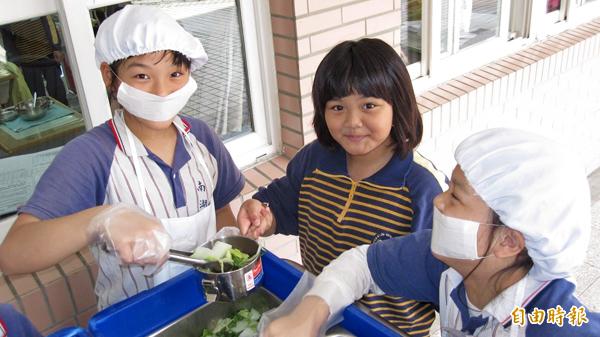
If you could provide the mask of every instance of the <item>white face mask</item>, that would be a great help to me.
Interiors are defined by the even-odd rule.
[[[433,217],[433,229],[432,234],[431,249],[433,253],[450,258],[472,260],[476,260],[484,258],[479,256],[477,248],[477,235],[480,223],[473,221],[450,217],[443,214],[434,206]]]
[[[172,93],[166,96],[158,96],[135,88],[121,81],[117,94],[117,101],[130,113],[135,116],[146,120],[158,122],[163,122],[171,120],[178,114],[185,105],[191,96],[197,90],[197,82],[190,76],[188,81],[183,87]]]

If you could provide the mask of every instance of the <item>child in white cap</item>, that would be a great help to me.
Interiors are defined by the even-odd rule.
[[[573,278],[574,272],[584,261],[590,233],[590,204],[588,183],[584,171],[569,152],[545,138],[522,131],[507,129],[491,129],[474,134],[461,143],[455,153],[456,163],[449,189],[434,199],[433,229],[356,248],[346,252],[333,262],[316,278],[314,286],[291,314],[275,321],[266,328],[265,336],[315,336],[330,316],[334,316],[369,290],[433,303],[439,310],[442,337],[467,336],[549,337],[554,336],[585,337],[600,336],[600,315],[589,311],[574,297],[575,285]]]
[[[221,140],[206,124],[193,118],[178,115],[198,86],[190,73],[207,62],[207,56],[200,41],[182,28],[172,17],[154,7],[130,5],[109,17],[100,25],[96,38],[96,59],[113,104],[117,106],[112,119],[68,143],[43,175],[32,197],[19,211],[19,215],[0,249],[0,267],[6,274],[25,273],[44,269],[89,245],[99,264],[96,289],[100,309],[170,279],[187,268],[182,265],[165,261],[170,247],[190,251],[208,239],[222,226],[236,224],[229,203],[239,194],[244,184],[243,176],[235,165]]]

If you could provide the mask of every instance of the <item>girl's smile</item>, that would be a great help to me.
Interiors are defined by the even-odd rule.
[[[348,135],[344,135],[349,141],[354,142],[359,142],[367,137],[362,135],[357,135],[349,134]]]
[[[353,94],[345,97],[328,101],[325,108],[325,118],[328,129],[334,140],[338,142],[350,156],[365,156],[369,155],[378,156],[385,153],[395,151],[391,145],[391,138],[390,133],[392,125],[393,111],[392,106],[383,99],[372,97],[365,97],[359,94]]]

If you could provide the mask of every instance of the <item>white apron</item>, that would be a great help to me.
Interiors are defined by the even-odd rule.
[[[509,332],[505,331],[501,323],[490,315],[486,324],[475,330],[475,334],[471,335],[466,332],[461,331],[463,327],[461,313],[451,297],[451,293],[463,280],[461,275],[454,270],[449,269],[441,275],[439,298],[440,298],[440,328],[442,337],[525,337],[525,327],[521,327],[515,324],[511,324]],[[520,304],[523,298],[526,286],[526,282],[520,282],[517,288],[514,303]]]
[[[148,282],[148,270],[153,270],[152,266],[144,268],[137,265],[121,266],[118,258],[114,252],[110,252],[100,249],[93,250],[100,266],[103,278],[110,281],[110,286],[96,286],[96,292],[99,298],[99,309],[146,289],[139,289],[139,283],[134,287],[123,282],[129,275],[135,280],[146,279],[146,288],[150,288],[168,280],[191,267],[175,262],[168,261],[150,275],[152,283]],[[192,150],[197,152],[195,157],[199,159],[199,163],[206,179],[206,197],[209,202],[207,206],[192,216],[175,218],[163,218],[159,219],[172,239],[172,248],[184,251],[191,251],[206,241],[216,233],[216,216],[213,197],[214,183],[201,153],[193,144],[187,133],[180,129],[178,125],[174,123],[189,144]],[[137,180],[141,193],[144,210],[152,215],[152,210],[146,195],[146,186],[143,178],[137,151],[132,134],[128,127],[125,127]]]

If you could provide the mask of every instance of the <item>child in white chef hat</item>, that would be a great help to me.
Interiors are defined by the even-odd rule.
[[[95,42],[97,63],[108,91],[117,106],[112,119],[68,143],[43,175],[31,199],[20,209],[18,218],[0,247],[0,269],[7,274],[26,273],[44,269],[89,245],[99,265],[96,287],[98,306],[102,308],[157,285],[184,271],[187,267],[170,261],[165,263],[170,248],[191,251],[212,236],[222,226],[236,224],[229,204],[243,188],[244,179],[222,142],[212,129],[202,121],[178,114],[198,87],[190,72],[207,63],[207,56],[200,41],[165,13],[155,7],[130,5],[110,16],[99,27]]]
[[[600,336],[600,315],[591,312],[574,297],[575,287],[573,276],[575,269],[584,262],[590,234],[590,195],[585,173],[570,152],[544,137],[512,129],[489,129],[470,136],[459,145],[455,153],[456,163],[449,189],[435,198],[433,229],[356,248],[346,252],[328,266],[317,278],[314,286],[291,314],[275,321],[267,327],[264,336],[315,336],[325,321],[370,290],[432,303],[439,309],[442,336],[544,336]]]

